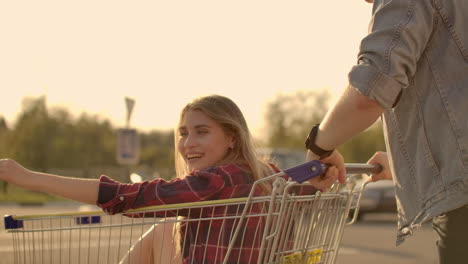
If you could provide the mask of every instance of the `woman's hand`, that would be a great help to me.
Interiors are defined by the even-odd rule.
[[[377,164],[381,165],[382,169],[381,173],[371,175],[371,181],[374,182],[382,180],[393,180],[392,175],[390,169],[387,153],[385,152],[376,152],[372,158],[368,161],[368,164]]]
[[[0,179],[8,182],[14,184],[21,186],[23,185],[23,182],[25,182],[27,177],[31,172],[25,168],[15,161],[10,159],[0,159]]]

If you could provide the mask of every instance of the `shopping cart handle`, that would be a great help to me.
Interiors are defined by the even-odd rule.
[[[383,169],[382,165],[378,164],[370,164],[350,163],[346,163],[345,166],[347,174],[376,174],[380,173]]]
[[[291,177],[295,182],[302,183],[310,179],[320,175],[324,174],[330,165],[321,162],[317,160],[313,160],[284,170],[284,173]],[[364,164],[352,163],[348,163],[344,165],[348,174],[366,174],[378,173],[382,171],[382,166],[379,164]]]
[[[284,170],[284,173],[290,177],[295,181],[299,183],[302,183],[310,179],[321,175],[326,171],[326,167],[324,164],[317,160],[313,160],[290,168]]]

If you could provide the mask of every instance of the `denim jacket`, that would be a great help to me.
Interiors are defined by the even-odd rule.
[[[398,209],[398,226],[397,245],[414,232],[414,228],[435,216],[468,204],[468,0],[375,0],[368,36],[362,40],[357,65],[353,67],[349,74],[350,85],[354,87],[361,93],[378,102],[386,108],[383,118],[387,150],[390,157],[390,165],[394,178]]]

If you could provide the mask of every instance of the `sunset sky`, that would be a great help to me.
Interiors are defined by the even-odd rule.
[[[180,109],[194,97],[215,93],[231,97],[243,111],[254,134],[261,130],[265,104],[279,93],[292,93],[299,90],[314,89],[328,89],[337,96],[347,84],[347,73],[355,63],[360,40],[366,34],[372,6],[363,0],[321,1],[265,1],[247,0],[225,1],[221,0],[201,1],[94,1],[33,0],[27,1],[3,1],[0,5],[0,92],[0,113],[12,125],[21,107],[22,98],[29,96],[35,97],[46,95],[48,107],[63,106],[76,115],[83,112],[108,118],[117,126],[125,125],[125,95],[136,100],[131,125],[142,130],[167,129],[175,125]]]

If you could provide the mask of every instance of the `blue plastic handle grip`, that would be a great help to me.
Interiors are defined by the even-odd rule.
[[[319,176],[323,174],[325,169],[321,162],[316,160],[313,160],[284,170],[284,173],[288,175],[290,177],[295,181],[299,183],[302,183],[314,177]]]
[[[12,215],[5,215],[4,220],[5,229],[14,229],[23,228],[23,221],[21,220],[15,220]]]

